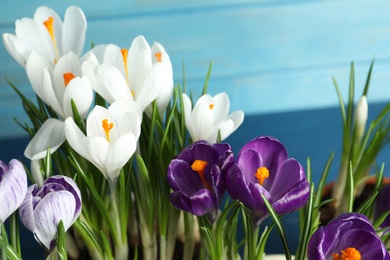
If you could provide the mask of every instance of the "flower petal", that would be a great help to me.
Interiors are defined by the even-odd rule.
[[[83,12],[79,7],[75,6],[71,6],[67,8],[64,17],[64,21],[62,31],[62,53],[65,54],[72,51],[79,57],[81,56],[84,46],[87,24],[86,18]]]
[[[63,104],[65,116],[73,116],[73,112],[71,104],[72,99],[77,108],[79,114],[81,118],[86,118],[90,108],[93,101],[93,91],[88,78],[84,76],[85,77],[77,77],[71,80],[67,86],[64,95],[64,99]]]
[[[15,60],[17,62],[23,67],[25,67],[25,64],[31,52],[31,50],[24,42],[14,35],[8,33],[4,33],[2,37],[3,37],[3,42],[7,51]]]
[[[64,129],[64,122],[60,120],[52,118],[48,118],[44,123],[37,132],[27,146],[25,150],[24,155],[31,160],[43,159],[46,155],[48,147],[53,154],[61,145],[66,139]]]
[[[65,232],[73,223],[73,218],[75,214],[76,202],[74,196],[70,192],[66,191],[58,191],[56,192],[52,192],[46,195],[39,203],[34,209],[35,231],[35,236],[38,241],[48,249],[52,248],[54,239],[56,238],[58,225],[61,219],[63,221]]]

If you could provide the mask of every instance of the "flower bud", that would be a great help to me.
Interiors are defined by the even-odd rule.
[[[368,117],[368,108],[367,99],[365,95],[363,95],[357,104],[355,110],[354,117],[354,121],[356,129],[356,138],[361,139],[364,133],[366,124]]]
[[[45,180],[41,188],[35,184],[29,187],[25,198],[22,204],[21,204],[19,212],[21,221],[30,231],[34,233],[35,239],[42,245],[50,250],[54,247],[57,234],[57,227],[62,219],[65,231],[75,222],[81,212],[82,207],[81,194],[79,189],[76,184],[71,178],[64,176],[52,176]]]

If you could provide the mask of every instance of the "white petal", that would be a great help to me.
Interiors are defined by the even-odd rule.
[[[32,232],[35,232],[35,223],[33,211],[33,197],[32,193],[35,188],[36,188],[36,184],[32,184],[34,185],[29,186],[27,190],[26,195],[21,205],[20,204],[19,213],[20,219],[24,226]]]
[[[136,139],[132,133],[128,133],[128,134],[120,136],[120,137],[113,145],[112,149],[110,153],[108,153],[108,157],[106,161],[106,167],[109,173],[109,177],[111,181],[115,181],[118,177],[121,169],[129,160],[134,153],[136,148]]]
[[[25,67],[25,64],[31,52],[30,48],[22,41],[14,35],[8,33],[4,33],[3,36],[3,42],[8,53],[23,67]]]
[[[70,192],[66,191],[58,191],[56,192],[52,192],[46,195],[37,205],[34,210],[35,230],[35,236],[39,242],[43,244],[47,249],[51,248],[50,246],[52,242],[56,237],[57,233],[57,228],[61,219],[63,221],[65,232],[73,223],[73,218],[75,213],[76,203],[74,197]]]
[[[187,129],[191,136],[193,136],[194,133],[193,128],[194,127],[192,121],[191,116],[192,118],[192,103],[189,97],[184,93],[183,92],[182,97],[184,113],[185,124]]]
[[[73,100],[76,106],[81,118],[86,118],[92,103],[93,99],[93,91],[88,78],[84,76],[85,77],[77,77],[71,80],[67,86],[65,90],[63,105],[64,109],[65,116],[73,116],[71,104],[71,100]]]
[[[33,138],[29,143],[25,150],[24,155],[31,160],[35,160],[45,158],[48,147],[50,147],[50,153],[55,152],[61,145],[65,140],[64,126],[64,122],[60,120],[52,118],[48,118],[40,128]]]
[[[128,76],[130,88],[134,90],[136,99],[143,85],[146,76],[152,66],[151,51],[150,47],[143,36],[137,36],[133,41],[129,50],[128,55]]]
[[[123,117],[125,113],[130,112],[131,112],[137,115],[139,119],[139,121],[142,121],[143,112],[140,106],[136,101],[129,99],[125,100],[122,100],[116,101],[109,106],[108,110],[111,115],[118,120],[122,120]]]
[[[87,150],[88,154],[88,155],[84,157],[87,159],[97,167],[108,180],[110,180],[110,172],[107,171],[107,164],[108,166],[107,159],[109,153],[110,155],[111,151],[111,146],[110,144],[105,138],[101,137],[89,137],[85,139],[84,140],[82,144],[85,148]]]
[[[64,78],[64,73],[72,73],[76,77],[81,75],[81,67],[80,62],[77,56],[72,52],[70,52],[60,58],[56,64],[54,68],[53,77],[53,89],[55,93],[57,99],[61,107],[63,108],[64,93],[66,88]],[[65,118],[70,115],[64,114]]]
[[[54,111],[58,113],[62,118],[63,116],[62,107],[59,102],[53,88],[51,76],[51,66],[46,59],[45,59],[40,55],[37,52],[33,51],[30,55],[27,61],[26,66],[26,72],[32,86],[36,94],[48,105],[52,107]]]
[[[104,52],[103,63],[106,64],[111,65],[117,68],[122,74],[124,78],[126,77],[124,60],[122,55],[121,50],[118,46],[113,44],[109,44],[106,48]]]
[[[92,57],[92,60],[99,64],[102,64],[105,51],[108,45],[106,44],[99,44],[101,45],[97,45],[90,50],[85,54],[82,56],[80,60],[83,62],[91,59]]]
[[[218,94],[213,97],[214,106],[212,110],[214,117],[214,121],[217,125],[220,121],[221,122],[226,119],[229,112],[230,106],[230,102],[227,94],[223,92]]]
[[[193,127],[194,129],[194,136],[192,136],[193,141],[204,140],[206,140],[211,143],[215,143],[216,141],[217,133],[214,128],[214,121],[213,117],[212,112],[208,106],[198,105],[194,107],[192,114],[192,119],[191,117]]]
[[[17,37],[23,42],[32,50],[36,51],[46,59],[54,65],[55,54],[52,42],[48,33],[44,28],[43,24],[37,24],[37,22],[29,18],[23,18],[15,22],[15,32]]]
[[[18,160],[12,159],[8,166],[4,164],[3,170],[4,170],[2,178],[0,182],[0,222],[4,222],[13,212],[17,210],[23,201],[25,197],[27,190],[27,175],[23,166]]]
[[[65,120],[65,133],[66,139],[71,147],[79,154],[83,157],[87,159],[88,153],[85,148],[83,144],[84,140],[85,141],[86,137],[83,133],[74,122],[73,118],[69,117]]]
[[[155,100],[160,93],[160,79],[165,77],[164,76],[164,70],[160,68],[163,65],[156,63],[150,70],[146,76],[145,80],[143,84],[135,98],[137,102],[139,102],[140,105],[143,110],[151,103]]]
[[[67,53],[72,50],[79,58],[81,56],[84,46],[86,32],[87,26],[87,22],[84,14],[82,10],[78,7],[74,6],[69,6],[65,13],[63,26],[62,39],[62,49],[63,53]]]
[[[234,131],[243,123],[244,117],[244,112],[240,110],[239,110],[237,111],[236,111],[232,113],[228,116],[228,119],[231,119],[233,121],[234,125],[234,130],[232,131]]]
[[[53,17],[54,21],[53,23],[55,40],[56,40],[57,48],[60,53],[59,52],[60,57],[63,54],[62,49],[62,40],[61,42],[62,35],[62,21],[58,14],[52,9],[46,6],[39,6],[34,14],[34,21],[38,24],[42,31],[43,37],[45,38],[45,42],[49,43],[50,49],[54,50],[53,51],[53,57],[55,57],[55,51],[53,43],[49,33],[48,32],[46,28],[43,24],[49,17]]]
[[[95,106],[88,116],[87,121],[87,136],[90,137],[95,137],[100,136],[98,137],[106,138],[106,135],[104,130],[102,126],[102,120],[107,119],[108,123],[112,123],[116,120],[114,119],[106,108],[99,106]],[[111,131],[115,131],[113,128]]]
[[[95,69],[95,73],[96,79],[101,83],[96,86],[92,85],[95,91],[101,95],[107,102],[111,104],[115,101],[123,99],[133,99],[131,92],[129,88],[125,79],[120,71],[116,67],[109,65],[103,64]]]

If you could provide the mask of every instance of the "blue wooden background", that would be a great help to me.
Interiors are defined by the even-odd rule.
[[[344,95],[347,93],[350,61],[355,61],[357,93],[361,93],[371,60],[375,57],[374,71],[368,98],[371,118],[390,100],[390,1],[381,0],[363,1],[341,1],[235,0],[114,0],[110,1],[92,0],[64,0],[60,1],[44,0],[29,1],[15,0],[0,0],[0,33],[14,33],[14,20],[24,17],[32,17],[35,10],[39,5],[46,5],[53,8],[62,18],[67,6],[78,5],[83,9],[87,17],[88,25],[85,51],[91,42],[97,44],[114,43],[122,47],[128,47],[135,36],[143,34],[150,43],[157,41],[163,44],[170,56],[173,64],[175,82],[182,82],[182,66],[184,62],[187,87],[196,95],[200,94],[209,64],[214,63],[208,91],[213,94],[225,91],[230,95],[231,110],[242,109],[247,114],[242,127],[228,139],[236,152],[246,142],[259,135],[272,135],[284,142],[291,155],[304,163],[309,155],[313,165],[314,181],[318,179],[327,158],[331,152],[336,151],[330,179],[335,176],[340,155],[341,130],[337,96],[332,83],[332,76],[336,77]],[[8,78],[28,97],[35,98],[23,69],[12,59],[1,43],[0,51],[0,160],[7,161],[14,157],[23,159],[23,150],[28,140],[26,135],[13,121],[14,116],[23,122],[27,120],[25,116],[18,97],[3,78]],[[379,163],[389,161],[388,147],[380,158]],[[281,248],[270,248],[268,252],[281,252]],[[293,246],[298,242],[294,236],[289,239]],[[296,223],[296,218],[286,219],[287,223]],[[288,228],[298,232],[291,224]]]

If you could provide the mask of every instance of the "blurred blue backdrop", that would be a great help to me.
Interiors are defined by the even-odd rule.
[[[384,0],[362,1],[341,1],[235,0],[199,0],[195,1],[165,0],[64,0],[60,1],[40,0],[33,1],[11,0],[1,0],[0,33],[14,33],[14,23],[17,18],[32,17],[36,8],[41,5],[46,5],[54,9],[62,18],[67,6],[78,5],[84,10],[88,23],[85,51],[89,49],[90,43],[100,44],[113,43],[127,49],[135,36],[143,34],[151,45],[155,40],[164,45],[172,60],[175,82],[182,82],[184,63],[187,87],[196,96],[200,95],[209,65],[213,63],[211,78],[209,84],[209,93],[214,94],[224,91],[228,93],[231,103],[231,110],[243,109],[246,115],[243,125],[228,140],[236,153],[244,143],[259,135],[272,135],[284,143],[292,156],[305,165],[307,157],[311,158],[313,168],[314,182],[318,180],[330,152],[335,151],[335,159],[332,169],[330,180],[334,179],[339,162],[341,141],[341,122],[337,97],[332,80],[332,75],[336,78],[345,97],[348,89],[350,61],[355,61],[357,95],[362,91],[371,61],[376,57],[368,100],[371,119],[390,99],[390,2]],[[23,152],[28,140],[27,135],[15,123],[13,117],[22,122],[27,121],[18,97],[6,82],[5,77],[15,84],[27,97],[34,98],[34,94],[23,69],[15,62],[1,44],[0,53],[0,159],[7,162],[12,158],[24,159]],[[295,215],[285,219],[286,226],[292,233],[289,238],[292,247],[296,246],[298,237],[297,219]],[[267,252],[281,252],[283,248],[271,245],[280,244],[276,233],[270,240]],[[387,147],[382,154],[379,163],[390,161]],[[36,243],[29,234],[25,243],[36,249]]]

